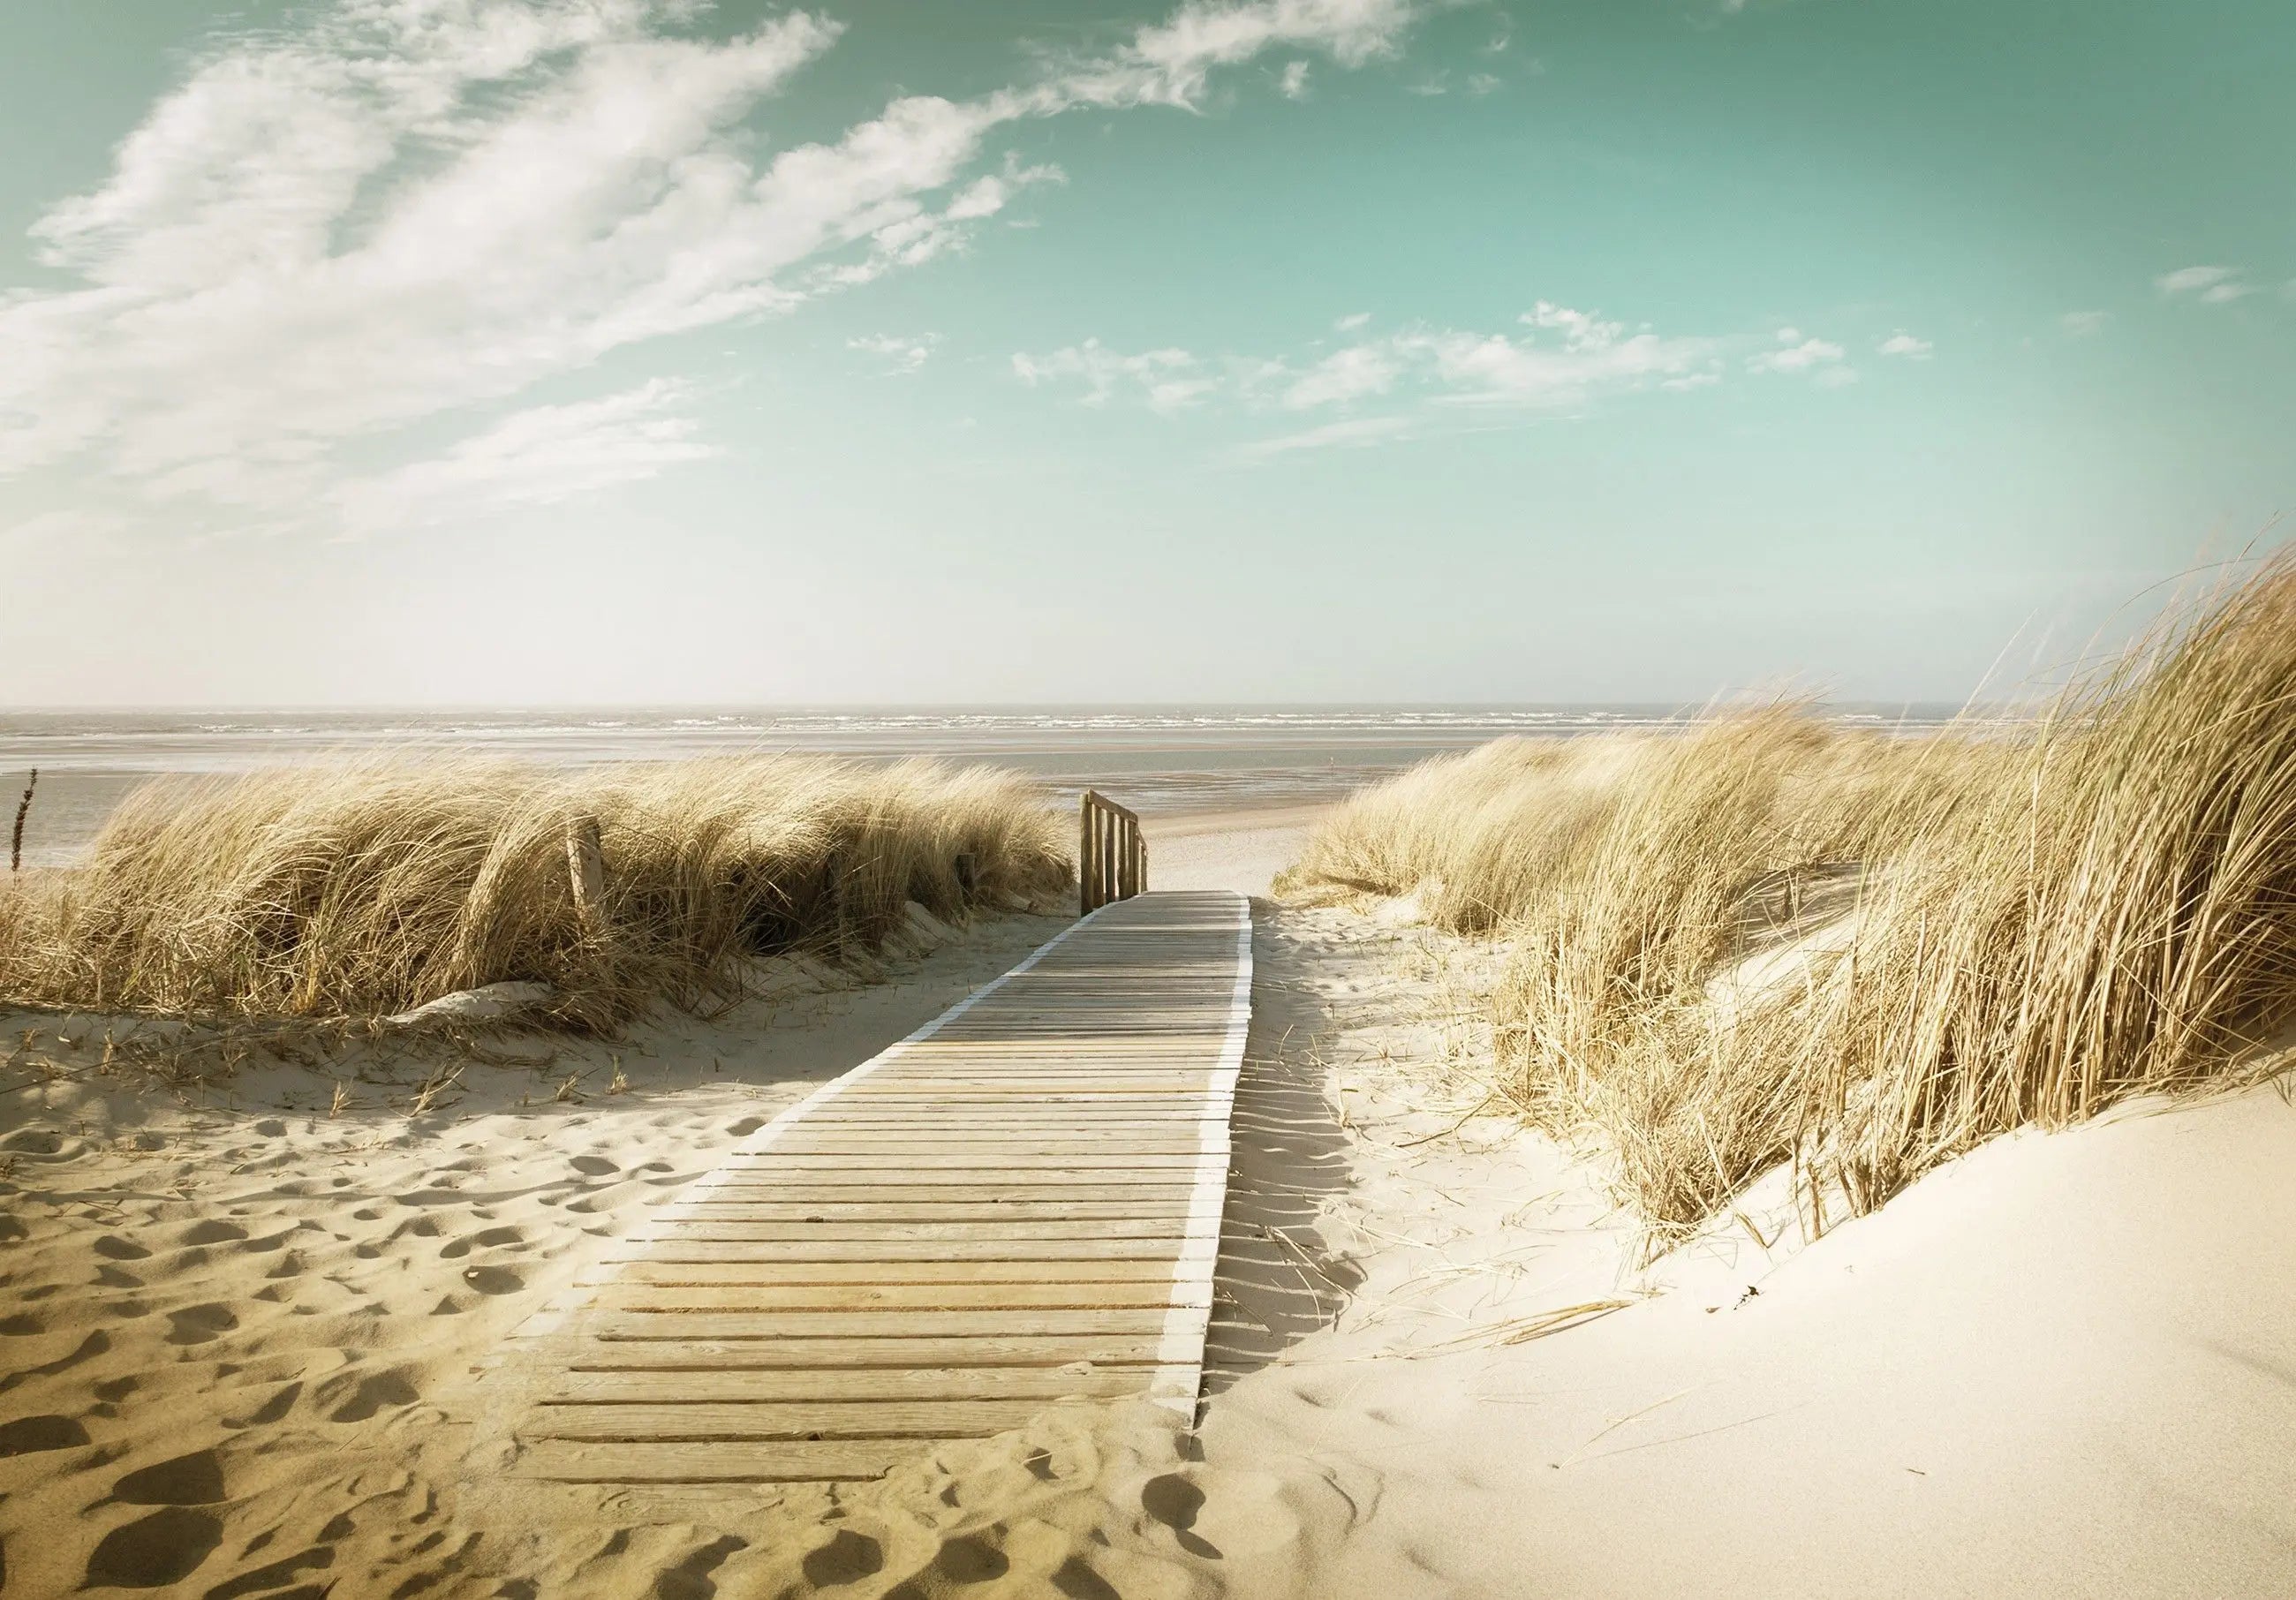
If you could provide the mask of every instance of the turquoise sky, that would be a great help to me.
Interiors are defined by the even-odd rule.
[[[2162,579],[2284,532],[2296,466],[2296,9],[2261,1],[1413,4],[1410,0],[1262,0],[1193,7],[864,3],[809,13],[625,1],[373,0],[317,9],[144,1],[0,12],[0,546],[9,703],[1679,700],[1790,680],[1860,698],[1961,698],[1987,678],[2062,663],[2154,605]]]

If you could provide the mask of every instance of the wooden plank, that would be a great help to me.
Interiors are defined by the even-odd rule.
[[[666,1313],[756,1311],[945,1311],[1021,1309],[1144,1309],[1170,1305],[1170,1275],[1156,1280],[891,1284],[777,1284],[753,1276],[750,1280],[701,1284],[622,1280],[600,1287],[595,1304],[611,1310]]]
[[[939,1440],[985,1437],[1021,1425],[1044,1407],[1036,1399],[1009,1397],[988,1399],[768,1401],[702,1400],[675,1404],[553,1402],[537,1407],[521,1439],[662,1443],[721,1441]]]
[[[1026,1221],[1139,1220],[1165,1218],[1184,1224],[1189,1211],[1187,1190],[1145,1194],[1131,1201],[1004,1200],[986,1197],[958,1201],[849,1200],[778,1202],[762,1200],[699,1200],[690,1202],[696,1218],[720,1221],[826,1223],[841,1221],[914,1223]]]
[[[856,1337],[780,1342],[690,1334],[684,1338],[586,1342],[568,1363],[568,1370],[769,1370],[983,1368],[1132,1368],[1153,1366],[1159,1350],[1159,1336],[1133,1333],[1054,1334],[1038,1333],[931,1342],[905,1337]]]
[[[933,1203],[1123,1201],[1190,1192],[1195,1184],[1193,1169],[1154,1173],[1096,1175],[1089,1171],[996,1168],[935,1175],[838,1172],[765,1173],[720,1184],[709,1192],[713,1201],[821,1201],[833,1202]]]
[[[1233,1089],[1248,1009],[1248,915],[1239,897],[1218,893],[1136,898],[1146,854],[1128,812],[1098,810],[1094,892],[1112,902],[922,1030],[773,1118],[699,1185],[659,1202],[640,1236],[619,1244],[583,1305],[536,1321],[556,1368],[520,1431],[525,1474],[636,1487],[840,1481],[872,1475],[942,1440],[1001,1432],[1062,1395],[1150,1395],[1191,1404],[1210,1307]]]
[[[930,1222],[877,1217],[867,1220],[837,1219],[811,1224],[803,1220],[701,1216],[677,1223],[656,1237],[699,1243],[800,1242],[840,1243],[869,1240],[927,1247],[939,1255],[943,1245],[976,1242],[1002,1247],[1028,1242],[1066,1243],[1072,1248],[1075,1241],[1156,1241],[1175,1254],[1186,1235],[1185,1219],[1166,1217],[1079,1219],[1065,1216],[1043,1218],[991,1218]]]
[[[873,1264],[904,1272],[942,1262],[956,1268],[1040,1265],[1054,1267],[1076,1263],[1080,1251],[1090,1251],[1089,1262],[1111,1268],[1151,1263],[1168,1274],[1181,1241],[1164,1233],[1144,1237],[1078,1239],[1017,1237],[1003,1233],[989,1238],[916,1240],[901,1234],[828,1241],[816,1237],[809,1229],[783,1239],[704,1237],[689,1229],[676,1231],[658,1240],[626,1243],[607,1258],[608,1261],[668,1265],[702,1262],[746,1263],[773,1262],[794,1271],[800,1265],[841,1270],[851,1266]]]
[[[1119,1397],[1140,1393],[1150,1375],[1148,1367],[1088,1366],[1084,1368],[1026,1366],[852,1368],[785,1370],[731,1369],[716,1367],[572,1371],[556,1379],[550,1405],[574,1400],[596,1404],[668,1404],[702,1394],[720,1402],[999,1399],[1022,1401],[1037,1407],[1061,1399]]]
[[[959,1343],[969,1338],[1122,1334],[1150,1336],[1162,1332],[1167,1317],[1161,1308],[1103,1309],[999,1309],[949,1311],[890,1309],[876,1312],[785,1311],[592,1312],[586,1319],[586,1331],[601,1341],[694,1340],[770,1340],[808,1342],[845,1337]],[[920,1351],[921,1359],[940,1358]]]
[[[1173,1271],[1168,1251],[1141,1259],[1077,1258],[1071,1253],[1053,1259],[1004,1260],[949,1260],[945,1259],[893,1261],[876,1259],[838,1260],[636,1259],[611,1264],[619,1283],[664,1284],[953,1284],[1002,1285],[1065,1284],[1168,1284]]]
[[[1171,1138],[1152,1144],[1132,1145],[1123,1141],[1049,1148],[1042,1140],[970,1145],[922,1137],[913,1142],[858,1145],[839,1139],[824,1143],[786,1141],[771,1152],[731,1159],[718,1169],[722,1173],[779,1172],[788,1174],[882,1172],[890,1174],[970,1170],[1154,1171],[1193,1168],[1201,1159],[1201,1140]]]

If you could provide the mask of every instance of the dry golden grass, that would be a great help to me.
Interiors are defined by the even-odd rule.
[[[1510,1089],[1534,1119],[1562,1133],[1596,1132],[1616,1154],[1622,1187],[1661,1235],[1695,1225],[1767,1166],[1795,1160],[1813,1208],[1830,1194],[1867,1209],[1938,1162],[2011,1128],[2074,1121],[2134,1093],[2186,1088],[2218,1079],[2296,1003],[2296,565],[2284,559],[2193,611],[2022,729],[1971,726],[1919,739],[1842,732],[1790,705],[1710,721],[1671,735],[1502,744],[1424,767],[1350,803],[1314,839],[1283,888],[1420,894],[1430,916],[1460,930],[1496,929],[1513,950],[1496,1017]],[[1744,957],[1842,917],[1751,986],[1726,981]]]
[[[577,1029],[608,1030],[658,999],[697,1008],[738,996],[742,959],[786,950],[873,950],[916,901],[945,920],[1046,895],[1071,880],[1064,830],[1033,787],[1013,774],[914,763],[879,768],[816,758],[775,757],[610,767],[570,773],[476,760],[318,766],[220,779],[168,779],[145,786],[121,806],[80,867],[27,874],[0,891],[0,997],[31,1004],[173,1014],[341,1017],[395,1013],[454,991],[512,980],[552,985],[551,1016]],[[583,904],[581,859],[592,827],[603,868],[596,904]]]

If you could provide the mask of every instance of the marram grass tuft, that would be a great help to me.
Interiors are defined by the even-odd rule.
[[[1527,1114],[1559,1133],[1593,1134],[1615,1154],[1621,1187],[1661,1236],[1695,1226],[1767,1167],[1796,1161],[1809,1204],[1869,1209],[1939,1162],[2019,1125],[2062,1126],[2135,1094],[2220,1082],[2296,1012],[2296,558],[2283,558],[2169,621],[2126,658],[2063,693],[2037,723],[1967,725],[1919,738],[1841,730],[1792,705],[1713,719],[1673,734],[1500,744],[1428,764],[1349,802],[1312,839],[1285,891],[1417,893],[1431,921],[1505,939],[1513,951],[1496,1018],[1510,1087]]]
[[[1028,782],[1010,773],[912,762],[882,768],[819,758],[781,756],[610,766],[570,772],[478,760],[361,762],[153,782],[126,800],[78,866],[26,874],[0,891],[0,996],[22,1003],[169,1014],[339,1017],[392,1013],[456,990],[514,980],[550,984],[555,1021],[580,1030],[609,1030],[658,1000],[701,1008],[738,996],[742,960],[787,950],[873,949],[916,900],[944,920],[1043,898],[1072,881],[1064,826]],[[586,905],[585,854],[597,899]]]

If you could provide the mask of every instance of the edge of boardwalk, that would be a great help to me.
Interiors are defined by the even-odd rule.
[[[1201,1121],[1194,1181],[1147,1399],[1175,1411],[1192,1427],[1197,1413],[1213,1278],[1217,1268],[1231,1153],[1230,1119],[1251,1014],[1252,923],[1250,897],[1227,890],[1234,905],[1236,942],[1235,967],[1225,1035],[1207,1085],[1211,1106]],[[1136,901],[1112,902],[1078,918],[1011,968],[883,1050],[791,1104],[726,1152],[717,1165],[649,1221],[651,1230],[687,1219],[734,1175],[736,1158],[762,1154],[808,1116],[942,1030],[1097,923]],[[585,1295],[538,1311],[513,1337],[540,1337],[558,1331],[588,1297]]]
[[[1202,1121],[1196,1177],[1182,1251],[1177,1260],[1165,1328],[1159,1350],[1159,1369],[1150,1386],[1150,1399],[1177,1411],[1193,1427],[1198,1408],[1212,1286],[1218,1254],[1231,1156],[1231,1125],[1234,1099],[1249,1030],[1253,979],[1250,901],[1236,893],[1238,950],[1226,1038],[1209,1086],[1216,1112]]]

